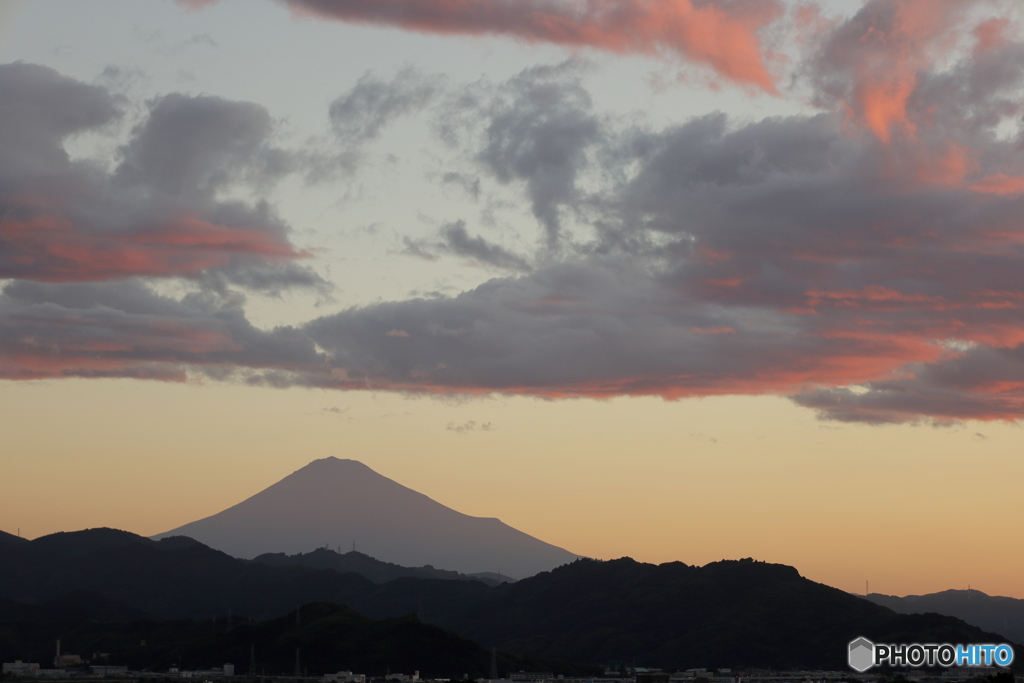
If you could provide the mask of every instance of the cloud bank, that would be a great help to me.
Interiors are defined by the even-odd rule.
[[[303,155],[273,147],[268,112],[253,104],[171,94],[155,101],[110,170],[68,159],[62,141],[76,132],[101,128],[117,118],[119,103],[109,93],[33,65],[0,66],[0,277],[12,279],[0,295],[0,377],[119,376],[175,380],[193,373],[257,384],[485,395],[493,392],[548,397],[784,395],[830,419],[873,423],[1024,418],[1024,134],[1024,47],[1013,24],[984,14],[992,3],[933,0],[871,0],[849,20],[832,22],[807,42],[795,81],[821,113],[738,123],[717,112],[659,129],[599,114],[574,63],[530,69],[500,84],[418,84],[408,72],[390,82],[368,77],[334,101],[328,118],[338,138],[372,139],[391,118],[425,108],[437,119],[437,133],[467,165],[449,174],[518,193],[540,231],[535,254],[518,253],[479,235],[466,218],[452,218],[432,240],[407,240],[407,253],[431,259],[450,254],[506,273],[458,296],[386,302],[339,311],[298,326],[261,331],[245,320],[242,292],[326,286],[309,268],[270,205],[225,200],[227,187],[266,185],[288,173],[305,173]],[[549,12],[555,4],[293,2],[319,15],[443,32],[489,32],[490,12]],[[618,4],[556,5],[581,26],[599,25]],[[200,287],[180,300],[156,294],[146,282],[155,278],[185,278]],[[751,3],[679,3],[676,10],[747,13]],[[532,26],[518,14],[509,25]]]

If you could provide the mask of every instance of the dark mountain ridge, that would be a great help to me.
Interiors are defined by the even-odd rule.
[[[625,558],[606,562],[582,560],[510,585],[481,590],[460,582],[423,586],[405,578],[389,583],[371,595],[354,598],[350,604],[365,614],[379,616],[417,609],[423,618],[482,642],[492,642],[505,649],[540,656],[558,656],[576,661],[627,661],[666,668],[719,667],[817,668],[845,669],[846,643],[861,635],[878,642],[991,642],[1005,639],[952,618],[938,615],[900,615],[828,586],[805,579],[792,567],[745,560],[716,562],[698,568],[677,562],[651,566]]]
[[[489,585],[497,585],[502,582],[488,575],[467,575],[453,571],[435,568],[430,565],[419,567],[405,567],[392,563],[384,562],[354,550],[343,554],[328,548],[317,548],[311,552],[288,555],[281,553],[268,553],[256,557],[251,561],[274,566],[300,566],[318,569],[329,569],[342,573],[350,572],[358,574],[378,584],[405,577],[447,580],[477,580]]]
[[[374,586],[369,580],[357,575],[298,567],[274,567],[242,561],[190,539],[177,537],[157,541],[113,529],[95,529],[49,535],[24,544],[0,544],[0,597],[32,604],[45,603],[75,591],[97,591],[106,597],[134,607],[156,618],[202,618],[226,614],[229,609],[261,619],[276,617],[299,604],[346,595]]]
[[[0,543],[20,543],[27,542],[28,539],[12,534],[0,530]]]
[[[616,660],[671,669],[698,666],[845,669],[846,643],[860,635],[879,642],[1000,642],[1005,637],[985,632],[958,619],[935,614],[903,615],[842,591],[807,580],[791,567],[748,560],[714,562],[699,568],[678,562],[652,566],[626,558],[610,561],[581,560],[515,583],[490,587],[480,582],[404,577],[380,585],[356,574],[297,566],[274,566],[239,560],[186,538],[151,540],[112,530],[92,530],[39,539],[26,544],[0,544],[0,597],[44,603],[76,590],[95,590],[107,598],[159,618],[225,618],[229,610],[264,620],[286,613],[299,604],[323,600],[342,604],[374,620],[412,615],[480,643],[532,657],[594,663]]]
[[[1024,642],[1024,600],[1000,596],[990,596],[980,590],[949,590],[936,593],[901,597],[878,594],[870,594],[865,599],[903,614],[926,613],[930,612],[959,618],[968,623],[988,631],[997,632],[1016,642]]]
[[[440,627],[424,624],[412,616],[383,620],[371,620],[344,606],[325,602],[311,603],[278,618],[258,623],[237,615],[219,620],[152,620],[95,593],[79,592],[67,598],[34,607],[0,599],[0,658],[47,662],[53,653],[54,641],[60,637],[65,650],[80,654],[94,663],[124,664],[134,670],[165,670],[173,665],[187,669],[205,669],[233,662],[239,674],[293,675],[298,647],[302,671],[313,676],[350,668],[371,675],[419,670],[426,676],[460,677],[467,673],[479,678],[489,670],[490,650]],[[501,653],[496,656],[500,670],[546,670],[571,676],[598,674],[598,668]],[[250,671],[253,657],[257,667]]]

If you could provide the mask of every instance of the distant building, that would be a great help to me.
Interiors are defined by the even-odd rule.
[[[419,671],[417,670],[412,675],[396,674],[390,674],[385,677],[385,680],[389,683],[419,683]]]
[[[38,663],[27,663],[17,659],[14,663],[2,663],[2,674],[12,674],[18,676],[31,676],[38,672],[40,667]]]
[[[355,674],[351,671],[340,671],[334,674],[325,674],[322,679],[323,683],[365,683],[365,674]]]
[[[55,679],[66,678],[68,673],[61,669],[40,669],[34,673],[34,678],[53,678]]]
[[[92,665],[90,668],[91,673],[95,675],[110,676],[127,676],[127,666],[113,665]]]
[[[180,670],[175,667],[169,668],[167,677],[190,678],[209,678],[232,677],[235,675],[235,669],[233,664],[228,663],[220,667],[215,667],[211,669],[201,670]]]
[[[509,679],[515,682],[534,681],[545,681],[554,679],[554,674],[551,672],[530,672],[521,671],[517,672],[509,672]]]
[[[56,639],[56,655],[54,659],[54,666],[59,669],[66,666],[74,666],[83,664],[81,657],[79,655],[71,654],[62,654],[61,649],[61,643],[60,639]]]
[[[670,679],[670,675],[667,673],[658,672],[642,673],[636,673],[636,683],[669,683]]]
[[[28,663],[17,660],[13,663],[3,663],[1,672],[5,675],[9,674],[19,677],[42,678],[66,678],[68,673],[60,669],[40,669],[38,663]]]

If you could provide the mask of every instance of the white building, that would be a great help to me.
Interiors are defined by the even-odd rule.
[[[384,678],[389,683],[419,683],[419,672],[417,669],[412,676],[401,674],[390,674]]]
[[[325,674],[322,679],[323,683],[365,683],[365,674],[354,674],[350,671],[341,671],[334,674]]]
[[[38,672],[40,667],[38,663],[27,663],[17,659],[14,663],[2,663],[2,674],[8,674],[8,673],[19,676],[31,676]]]

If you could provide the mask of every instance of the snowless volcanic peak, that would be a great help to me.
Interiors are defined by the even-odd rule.
[[[426,565],[467,573],[497,572],[520,579],[575,560],[578,556],[516,530],[497,519],[467,516],[377,473],[359,461],[331,457],[316,460],[255,495],[226,510],[153,537],[184,535],[239,558],[251,558],[267,552],[299,553],[327,545],[346,551],[355,548],[378,559],[406,566]]]

